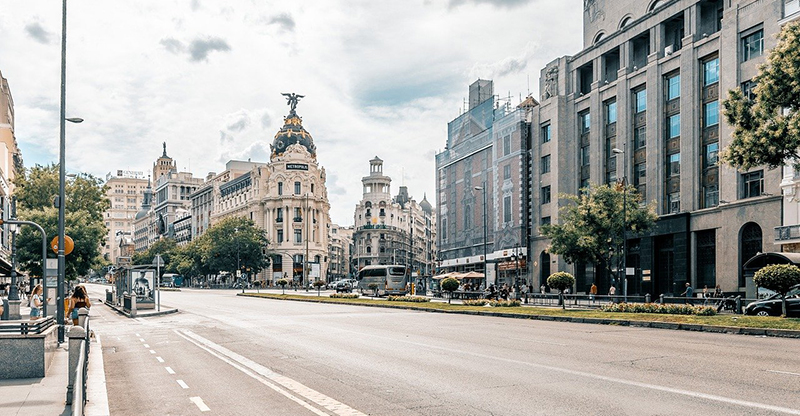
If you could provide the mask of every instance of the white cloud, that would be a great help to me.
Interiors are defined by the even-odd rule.
[[[434,204],[434,153],[444,147],[448,122],[457,116],[470,83],[478,76],[494,78],[496,93],[526,94],[528,76],[535,91],[540,69],[553,58],[577,52],[581,46],[581,1],[426,0],[386,2],[340,0],[299,2],[279,1],[269,5],[247,0],[217,2],[145,0],[132,2],[85,1],[69,3],[67,115],[85,118],[84,123],[67,127],[67,169],[101,175],[117,169],[147,170],[161,153],[161,142],[167,141],[169,155],[201,177],[210,171],[220,172],[229,158],[267,162],[269,147],[288,110],[282,91],[306,95],[297,108],[317,146],[319,160],[328,172],[332,219],[342,225],[353,223],[353,208],[361,196],[361,178],[368,173],[368,160],[377,154],[385,160],[386,173],[393,177],[393,192],[404,182],[419,200],[425,192]],[[60,47],[57,35],[37,39],[26,26],[36,23],[47,35],[60,29],[61,9],[45,2],[3,0],[4,13],[0,14],[0,70],[9,81],[16,107],[16,134],[27,166],[57,161]]]

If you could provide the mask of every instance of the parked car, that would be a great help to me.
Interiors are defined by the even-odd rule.
[[[746,315],[767,316],[780,316],[782,313],[782,302],[779,294],[773,294],[765,299],[753,302],[747,305],[744,311]],[[787,317],[800,317],[800,285],[796,285],[786,294]]]
[[[353,287],[352,283],[349,280],[351,279],[346,279],[344,280],[340,280],[336,282],[335,289],[337,293],[340,292],[348,292],[348,293],[352,291]]]

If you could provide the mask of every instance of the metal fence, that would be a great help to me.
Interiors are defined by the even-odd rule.
[[[0,333],[9,333],[27,335],[38,334],[42,333],[55,324],[55,321],[53,317],[44,318],[32,321],[26,321],[6,322],[0,323]]]

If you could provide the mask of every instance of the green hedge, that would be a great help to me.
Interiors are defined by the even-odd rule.
[[[332,298],[351,299],[359,298],[359,294],[355,293],[334,293],[329,295],[331,299]]]
[[[396,301],[409,302],[420,303],[429,302],[430,300],[429,298],[421,296],[388,296],[387,299],[389,301]]]
[[[518,300],[510,300],[506,301],[500,300],[501,301],[482,299],[473,299],[469,300],[464,300],[463,304],[467,306],[484,306],[488,305],[494,307],[516,307],[521,306],[521,302]]]
[[[675,315],[687,315],[710,316],[716,315],[716,308],[708,306],[697,306],[682,304],[666,304],[644,303],[617,303],[605,305],[600,309],[605,312],[640,313],[670,314]]]

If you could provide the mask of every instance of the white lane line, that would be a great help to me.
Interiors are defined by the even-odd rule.
[[[773,370],[765,370],[768,372],[779,374],[789,375],[796,376],[800,376],[800,373],[796,373],[783,371]]]
[[[794,415],[800,415],[800,409],[794,409],[755,402],[741,400],[715,395],[686,390],[607,376],[564,368],[499,357],[439,346],[370,334],[349,330],[337,329],[337,331],[369,336],[394,342],[399,342],[457,354],[461,354],[490,360],[494,360],[567,374],[582,377],[664,392],[740,406]]]
[[[143,343],[146,341],[142,338],[139,338],[140,342],[144,342]]]
[[[150,348],[149,344],[143,344],[144,347],[149,349]]]
[[[182,380],[176,380],[179,385],[184,389],[188,389],[189,388],[187,384]]]
[[[138,333],[134,334],[138,337],[140,337],[140,334]]]
[[[344,416],[365,416],[367,415],[312,389],[294,380],[276,373],[262,365],[210,341],[188,330],[173,330],[179,335],[223,361],[281,394],[319,416],[328,416],[329,414],[314,407],[299,397],[302,397],[322,407],[337,415]],[[275,384],[276,383],[298,395],[298,397]]]
[[[149,349],[150,354],[155,354],[156,352],[155,351],[151,349],[150,351]]]
[[[165,367],[166,371],[170,374],[176,374],[174,370],[169,367]]]
[[[161,357],[156,357],[157,361],[160,363],[164,363],[164,359]]]
[[[198,407],[201,412],[205,412],[210,411],[210,409],[203,401],[200,397],[191,397],[190,400],[192,402]]]

